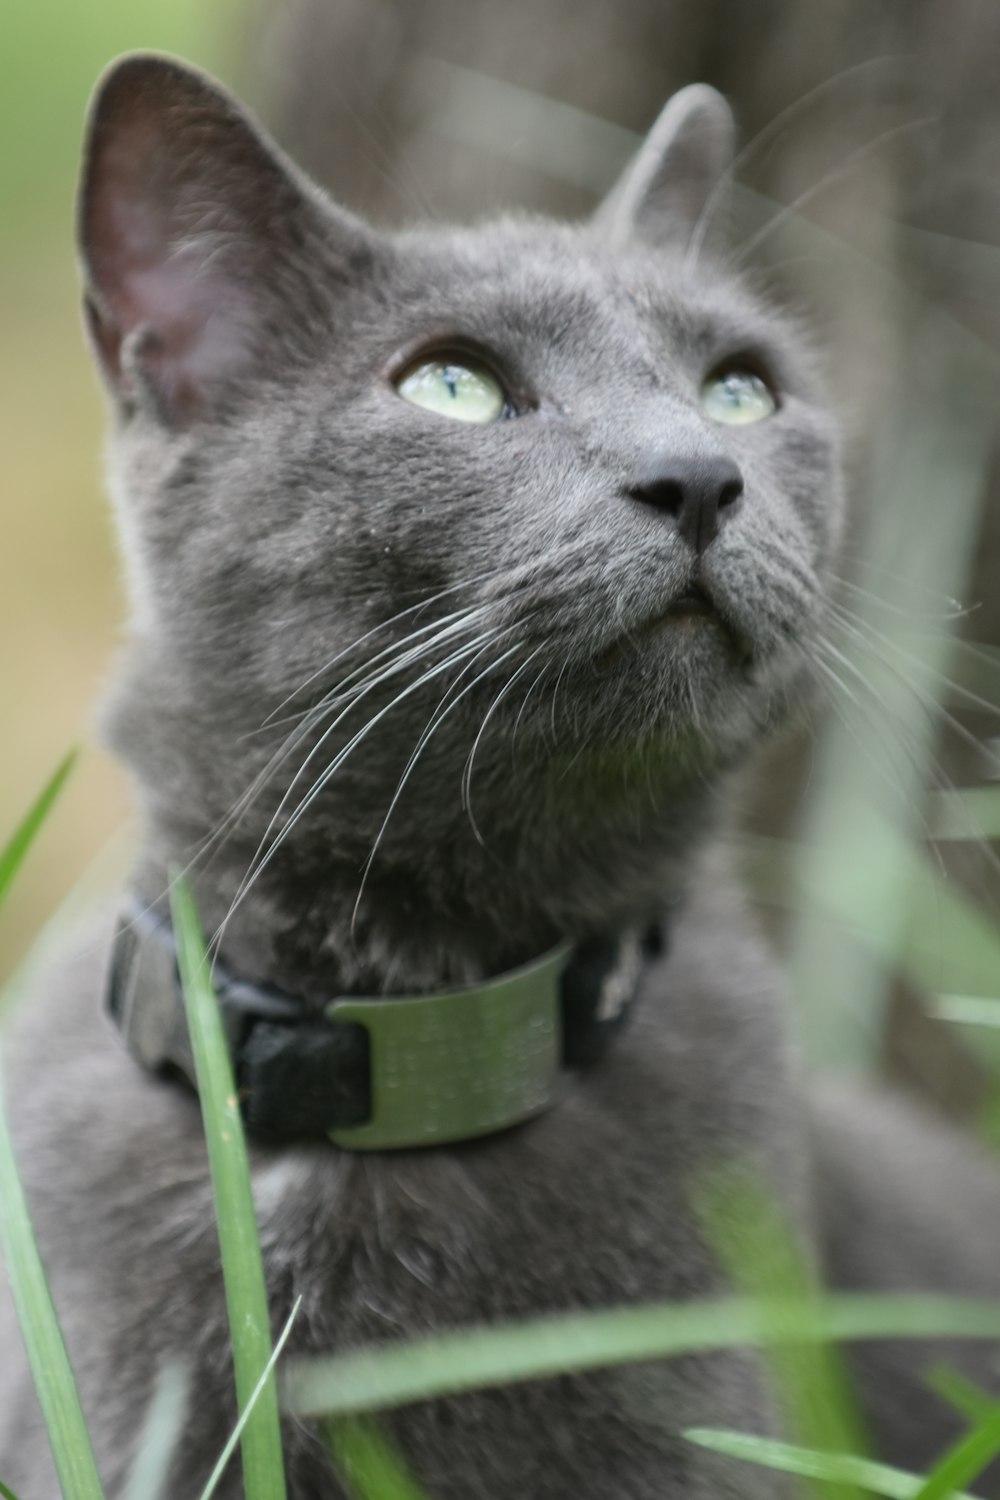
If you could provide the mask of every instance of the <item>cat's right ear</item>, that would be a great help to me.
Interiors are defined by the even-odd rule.
[[[723,206],[732,164],[735,131],[732,113],[724,97],[705,83],[685,87],[669,99],[637,153],[594,215],[595,226],[612,244],[623,244],[634,239],[653,245],[668,245],[681,250],[703,240]]]
[[[142,405],[173,426],[218,409],[254,373],[274,374],[310,346],[327,314],[318,284],[357,268],[371,252],[369,231],[348,215],[333,208],[221,87],[197,71],[159,54],[133,54],[112,65],[98,86],[91,109],[79,203],[79,241],[84,273],[86,317],[97,359],[107,381],[126,409]]]

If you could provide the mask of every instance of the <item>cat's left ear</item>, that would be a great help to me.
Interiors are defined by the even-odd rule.
[[[141,407],[171,427],[220,411],[255,379],[275,377],[308,354],[330,320],[330,297],[324,292],[360,273],[372,254],[372,236],[356,219],[330,204],[220,85],[186,64],[155,54],[131,54],[112,66],[99,85],[91,110],[79,203],[79,239],[85,286],[85,310],[94,350],[107,383],[126,411]]]
[[[733,157],[735,129],[732,113],[724,98],[709,85],[694,84],[676,93],[667,103],[638,152],[595,214],[595,224],[614,245],[637,239],[650,244],[685,249],[696,233],[700,239],[720,207]]]

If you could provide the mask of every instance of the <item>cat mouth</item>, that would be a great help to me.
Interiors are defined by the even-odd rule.
[[[705,617],[714,619],[723,624],[725,623],[714,600],[701,585],[695,584],[688,587],[669,604],[662,618],[667,620],[691,617]]]
[[[699,581],[693,581],[674,597],[656,617],[650,620],[647,629],[651,632],[674,628],[697,630],[714,627],[742,666],[750,665],[753,655],[752,644],[722,600]]]
[[[631,656],[642,642],[665,633],[715,632],[741,667],[749,667],[753,656],[752,644],[726,609],[701,582],[692,582],[642,623],[599,653],[596,659],[598,666],[607,667]]]

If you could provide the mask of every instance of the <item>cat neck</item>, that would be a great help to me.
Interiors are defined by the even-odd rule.
[[[359,860],[332,857],[322,838],[301,839],[247,884],[248,849],[234,845],[189,866],[184,847],[169,830],[159,830],[140,858],[132,885],[139,899],[167,913],[169,872],[186,869],[204,929],[231,973],[253,982],[275,986],[317,1007],[336,994],[425,993],[454,985],[476,983],[531,961],[561,942],[577,943],[659,919],[665,907],[679,904],[719,824],[708,787],[628,832],[600,830],[599,821],[559,841],[525,833],[517,847],[483,846],[471,836],[460,845],[422,851],[407,862],[376,862],[364,877]]]

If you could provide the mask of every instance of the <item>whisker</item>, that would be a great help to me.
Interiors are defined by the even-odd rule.
[[[399,780],[384,819],[374,841],[362,873],[362,877],[352,914],[351,929],[353,934],[367,879],[374,862],[383,837],[408,780],[423,751],[444,720],[475,687],[514,653],[522,648],[523,642],[518,642],[480,673],[447,703],[462,676],[475,664],[488,647],[484,647],[463,670],[455,682],[448,687],[420,737]]]
[[[546,661],[528,688],[516,718],[512,734],[511,749],[512,763],[514,758],[518,731],[529,700],[531,696],[553,664],[552,659]]]
[[[322,773],[311,789],[299,803],[294,812],[263,854],[268,838],[288,800],[292,788],[301,774],[301,769],[272,817],[224,921],[224,926],[295,826],[355,748],[389,712],[415,691],[487,642],[492,637],[489,632],[467,644],[417,678],[367,721]],[[355,704],[353,700],[325,732],[320,743],[325,741]],[[214,942],[221,939],[221,926]],[[318,744],[307,759],[311,759],[318,748]]]
[[[861,702],[846,685],[838,672],[820,657],[813,657],[814,664],[855,707],[862,720],[866,733],[861,734],[853,727],[835,693],[828,699],[843,727],[865,760],[896,799],[907,801],[903,780],[894,764],[894,757],[877,718],[866,710]],[[875,754],[871,742],[873,738],[881,748],[884,759]],[[909,753],[901,746],[913,769],[918,769]],[[876,708],[882,706],[868,684]],[[895,777],[890,775],[890,767]]]
[[[905,575],[888,568],[883,564],[876,564],[867,557],[864,552],[855,548],[845,549],[844,556],[846,560],[852,560],[859,565],[865,574],[877,575],[893,583],[902,585],[906,588],[924,595],[939,605],[943,600],[950,608],[962,609],[960,602],[943,593],[931,585],[911,576]],[[879,595],[870,595],[877,600]],[[847,582],[839,578],[837,582]],[[854,587],[861,587],[855,583]]]
[[[858,64],[848,67],[825,79],[787,106],[769,120],[736,154],[727,170],[711,190],[692,233],[685,256],[685,267],[690,268],[696,261],[702,250],[713,219],[737,176],[748,162],[774,141],[784,128],[806,109],[858,74],[899,61],[896,55],[888,54],[877,58],[869,58]]]
[[[355,686],[350,695],[342,694],[336,689],[300,719],[298,726],[284,740],[220,824],[198,849],[191,861],[191,865],[204,856],[222,837],[230,835],[252,803],[281,765],[308,733],[318,725],[326,715],[342,705],[347,696],[347,704],[321,737],[293,778],[268,826],[258,847],[258,855],[300,776],[322,745],[343,719],[365,696],[391,677],[411,666],[457,632],[458,626],[453,623],[436,636],[407,651],[383,671]],[[460,625],[465,625],[485,611],[479,606],[468,610]],[[403,647],[413,637],[407,636],[396,648]]]
[[[462,776],[462,804],[468,816],[473,833],[479,844],[485,849],[485,844],[473,814],[471,802],[471,785],[476,753],[489,722],[501,702],[521,675],[537,657],[544,648],[540,645],[515,671],[497,695],[485,716],[471,748]],[[509,658],[515,650],[520,649],[520,644],[507,653],[501,660]]]
[[[410,631],[399,641],[394,641],[367,659],[331,686],[318,703],[279,720],[267,719],[261,727],[294,721],[309,716],[367,685],[370,679],[364,675],[388,658],[404,665],[421,650],[420,638],[431,632],[443,632],[435,640],[459,633],[466,623],[488,613],[492,607],[487,604],[466,606]],[[313,680],[326,672],[332,662],[313,674]],[[354,646],[345,649],[352,652]]]
[[[926,620],[934,620],[940,623],[960,619],[976,612],[978,605],[963,606],[959,601],[942,597],[942,601],[951,606],[948,610],[932,614],[905,608],[894,604],[890,601],[852,581],[831,573],[830,577],[838,587],[854,594],[867,603],[873,604],[886,612],[905,619]]]
[[[864,639],[863,631],[878,640],[886,649],[891,649],[920,671],[927,673],[968,704],[990,715],[1000,715],[1000,706],[963,687],[938,668],[908,650],[892,637],[880,631],[870,622],[831,603],[829,607],[842,628],[854,634],[856,639]],[[943,704],[928,692],[927,697],[937,705],[941,714],[950,717]],[[869,649],[875,649],[868,640]],[[913,683],[907,682],[912,689]]]
[[[558,742],[558,735],[556,723],[556,705],[559,689],[565,674],[570,665],[570,658],[568,654],[564,659],[563,664],[557,676],[553,691],[550,712],[553,745]]]
[[[268,725],[276,714],[318,678],[325,675],[336,663],[360,647],[366,641],[410,615],[434,604],[457,591],[500,576],[492,570],[469,579],[463,580],[423,599],[374,626],[348,645],[313,672],[277,705],[263,722],[262,727]],[[439,620],[421,629],[427,629],[443,622]],[[454,615],[444,617],[450,619]]]
[[[734,261],[736,267],[742,266],[767,238],[774,234],[778,228],[831,185],[847,175],[882,148],[889,141],[907,133],[926,127],[934,122],[932,116],[924,116],[886,129],[861,146],[853,150],[834,168],[824,174],[790,203],[781,207],[764,226],[742,243]]]
[[[857,644],[882,668],[889,671],[906,690],[912,693],[931,728],[941,721],[979,753],[984,752],[982,742],[949,713],[934,695],[906,676],[877,652],[873,644],[862,636],[856,635]],[[925,771],[929,771],[933,783],[945,790],[955,791],[956,787],[936,757],[930,756],[926,764],[917,763],[901,740],[900,745],[922,783]],[[850,665],[870,696],[875,707],[884,712],[884,699],[848,659],[840,656],[846,665]],[[1000,872],[1000,857],[985,840],[977,836],[976,841],[993,872]],[[920,831],[933,850],[939,865],[944,868],[925,816],[921,813],[919,817]],[[865,714],[865,721],[884,745],[873,715]],[[828,650],[835,650],[829,641],[819,641],[818,645]],[[858,738],[857,742],[871,759],[870,749]],[[975,836],[976,831],[970,817],[969,822],[970,837]],[[840,627],[849,626],[849,622],[842,622]],[[925,665],[914,658],[918,665]]]
[[[460,648],[442,662],[430,668],[396,695],[392,700],[369,719],[321,774],[311,789],[301,800],[289,819],[260,859],[256,856],[239,888],[227,914],[213,942],[220,941],[224,927],[295,827],[353,751],[388,714],[408,697],[491,639],[487,634]],[[495,639],[503,633],[502,629],[496,632]]]

